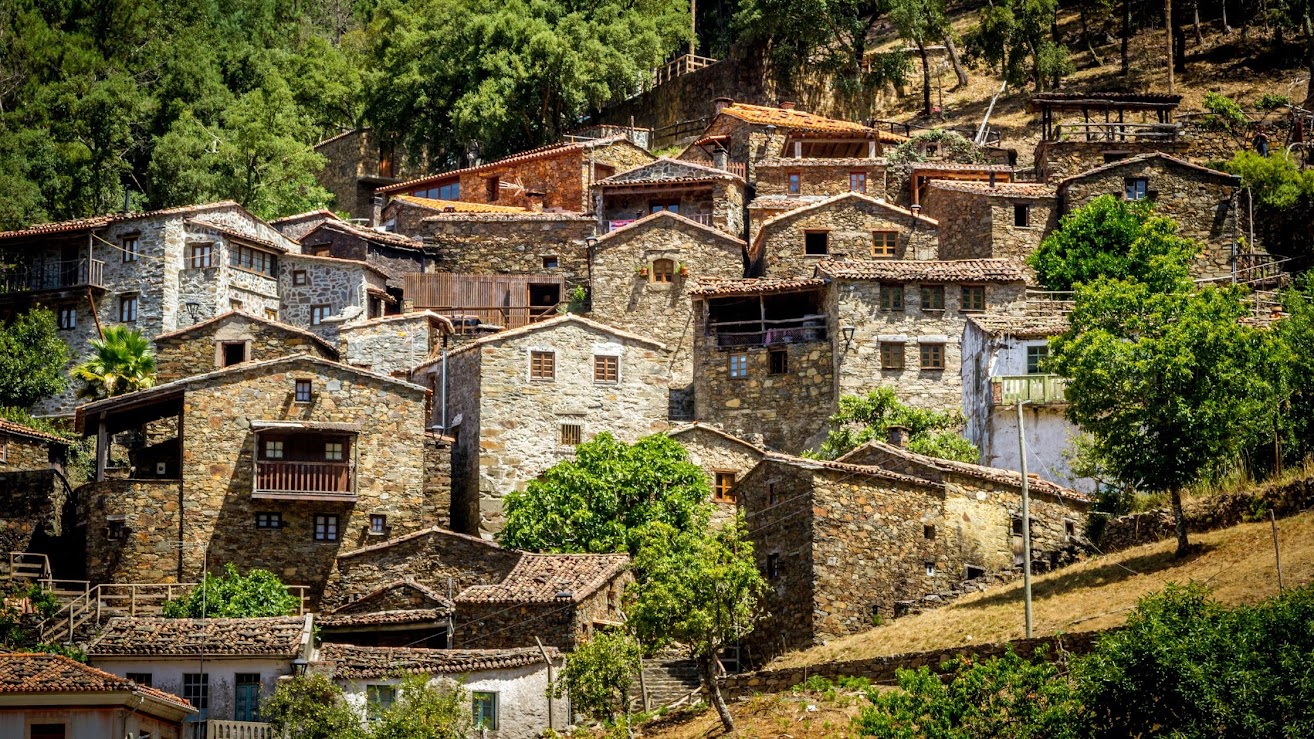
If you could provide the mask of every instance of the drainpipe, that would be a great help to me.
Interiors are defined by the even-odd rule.
[[[447,403],[447,384],[448,380],[447,369],[447,349],[445,345],[442,350],[441,367],[442,380],[440,394],[440,406],[441,424],[444,434],[448,434]]]

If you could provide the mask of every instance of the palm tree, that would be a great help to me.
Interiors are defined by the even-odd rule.
[[[79,392],[79,397],[98,399],[115,396],[151,387],[155,384],[155,359],[148,341],[137,331],[118,326],[112,326],[105,329],[101,339],[90,342],[96,356],[72,369],[71,375],[85,384]]]

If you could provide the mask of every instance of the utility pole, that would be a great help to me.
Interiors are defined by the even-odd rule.
[[[1020,461],[1022,508],[1022,527],[1024,566],[1024,584],[1025,626],[1026,638],[1030,639],[1033,635],[1032,595],[1031,580],[1031,537],[1029,511],[1029,496],[1023,414],[1023,400],[1019,399],[1017,403],[1017,418]]]

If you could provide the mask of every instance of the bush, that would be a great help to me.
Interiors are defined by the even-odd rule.
[[[298,601],[276,575],[266,570],[254,569],[242,576],[232,563],[227,563],[221,577],[208,572],[202,583],[188,593],[163,604],[163,616],[170,618],[240,618],[286,616],[297,610]]]
[[[1256,107],[1260,110],[1265,111],[1271,111],[1290,106],[1292,101],[1287,95],[1279,93],[1267,93],[1260,96],[1256,103]]]

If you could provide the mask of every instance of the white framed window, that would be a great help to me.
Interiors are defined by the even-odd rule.
[[[138,295],[126,295],[120,297],[119,310],[119,318],[120,322],[136,322],[138,314]]]
[[[339,516],[335,514],[316,514],[314,518],[314,540],[329,542],[338,540],[339,536]]]
[[[136,235],[123,237],[121,241],[122,261],[126,263],[138,261],[139,255],[139,239]]]
[[[284,441],[280,440],[265,440],[264,454],[266,459],[284,459]]]
[[[189,261],[191,269],[201,269],[213,267],[213,244],[209,243],[198,243],[189,246]]]
[[[311,325],[320,325],[323,321],[331,316],[331,306],[327,305],[313,305],[311,308]]]
[[[58,328],[61,330],[71,330],[77,327],[77,313],[76,306],[61,306],[58,310],[57,318],[58,322]]]

